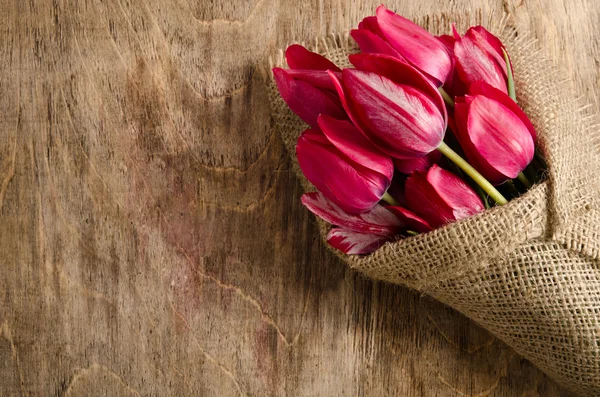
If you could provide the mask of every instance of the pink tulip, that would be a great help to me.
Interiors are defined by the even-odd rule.
[[[376,9],[376,17],[367,17],[359,25],[359,29],[351,31],[351,35],[358,44],[362,53],[379,53],[395,57],[407,62],[431,78],[434,83],[439,86],[443,84],[451,71],[452,65],[451,57],[442,43],[426,30],[407,19],[389,10],[382,5]]]
[[[440,152],[435,150],[430,153],[424,156],[418,158],[408,159],[393,159],[394,166],[395,170],[403,174],[408,175],[415,171],[425,171],[429,169],[432,165],[439,162],[442,156]]]
[[[393,214],[381,205],[376,205],[365,213],[352,215],[344,211],[320,192],[313,192],[302,195],[302,203],[313,213],[332,225],[336,226],[329,231],[327,238],[330,245],[346,254],[365,254],[373,251],[388,241],[393,240],[403,227],[402,222]]]
[[[350,56],[350,61],[357,69],[343,69],[341,80],[330,71],[331,76],[343,105],[354,124],[382,151],[393,157],[402,159],[421,157],[435,150],[443,140],[447,121],[447,113],[442,97],[436,88],[425,76],[409,65],[389,56],[378,54],[357,54]]]
[[[478,194],[458,176],[434,164],[427,172],[416,172],[407,178],[405,188],[406,200],[409,208],[435,228],[440,227],[448,223],[469,217],[484,210],[484,206]]]
[[[274,77],[281,96],[292,111],[313,128],[318,128],[317,118],[319,114],[325,114],[340,119],[346,119],[347,117],[336,94],[334,85],[328,73],[329,70],[336,75],[341,77],[341,69],[321,55],[312,52],[299,45],[290,45],[286,51],[286,60],[291,69],[273,68]]]
[[[345,211],[349,213],[358,213],[368,211],[378,203],[390,185],[393,174],[393,166],[391,158],[382,153],[369,142],[349,121],[337,120],[322,114],[318,119],[318,124],[322,131],[311,129],[307,130],[300,136],[296,148],[296,153],[300,167],[308,180],[329,199]]]
[[[470,28],[465,35],[461,38],[459,34],[454,30],[455,39],[454,52],[457,73],[461,80],[467,87],[475,82],[482,81],[487,83],[505,93],[507,93],[507,85],[508,73],[503,53],[504,46],[499,39],[484,28],[480,26],[476,26]]]
[[[456,136],[469,162],[487,179],[494,184],[500,184],[509,179],[516,178],[521,171],[530,163],[534,155],[536,134],[533,126],[526,115],[512,99],[503,92],[485,83],[480,82],[470,85],[469,94],[464,97],[457,97],[455,106]]]

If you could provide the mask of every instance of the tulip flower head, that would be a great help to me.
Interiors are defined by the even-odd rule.
[[[367,211],[374,207],[381,199],[390,185],[393,175],[393,165],[390,157],[385,155],[372,145],[350,122],[343,120],[337,120],[325,115],[320,115],[318,120],[318,124],[322,131],[311,129],[305,131],[298,140],[296,152],[300,167],[307,179],[331,201],[348,213],[358,213]]]
[[[454,45],[454,53],[456,69],[458,75],[462,83],[467,87],[473,83],[481,81],[486,83],[507,94],[507,89],[508,71],[503,51],[504,47],[500,40],[481,26],[476,26],[470,28],[462,38],[454,29],[455,42]]]
[[[463,219],[480,212],[485,209],[484,205],[477,193],[457,175],[434,164],[428,171],[424,172],[417,171],[407,178],[405,186],[406,201],[409,208],[435,228],[442,226],[448,223]]]
[[[273,68],[273,72],[276,84],[282,98],[293,112],[313,128],[318,128],[317,117],[322,113],[340,119],[346,119],[347,117],[338,97],[335,92],[335,88],[327,71],[341,76],[341,69],[321,55],[312,52],[299,45],[291,45],[286,51],[286,60],[291,69]]]
[[[345,109],[354,124],[382,151],[395,158],[403,159],[421,157],[435,150],[443,140],[447,122],[447,113],[442,97],[436,88],[425,76],[409,65],[389,56],[378,54],[357,54],[350,56],[350,61],[357,69],[343,69],[341,80],[331,72],[330,73]]]
[[[398,58],[410,64],[429,77],[437,86],[441,86],[446,80],[452,69],[452,60],[444,45],[431,34],[421,27],[381,5],[376,9],[376,17],[367,17],[361,23],[358,29],[351,32],[351,36],[355,39],[363,53],[375,53],[384,54]]]
[[[455,113],[456,129],[455,134],[469,162],[488,180],[494,184],[500,184],[509,179],[516,178],[520,172],[524,170],[533,158],[535,150],[534,142],[536,137],[534,128],[526,115],[508,95],[486,83],[480,82],[471,85],[468,95],[456,98]]]
[[[313,192],[302,195],[302,202],[309,210],[322,219],[336,227],[329,231],[327,239],[331,246],[347,254],[365,254],[373,251],[386,242],[394,239],[402,229],[404,223],[381,205],[377,205],[366,212],[359,214],[349,214],[342,209],[320,192]]]

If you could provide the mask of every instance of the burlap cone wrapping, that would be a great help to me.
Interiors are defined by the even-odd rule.
[[[374,279],[407,286],[429,295],[470,317],[566,387],[583,395],[600,396],[600,164],[598,130],[594,124],[595,115],[587,114],[570,88],[549,60],[544,59],[534,42],[512,28],[487,24],[488,29],[500,36],[512,57],[519,103],[530,117],[540,137],[539,144],[549,165],[548,180],[535,186],[522,197],[473,217],[425,234],[387,244],[369,256],[348,256],[336,252],[350,267]],[[296,139],[307,126],[289,110],[272,83],[270,89],[273,122],[293,158]],[[311,47],[341,66],[348,66],[347,53],[358,51],[346,34],[315,41]],[[480,17],[439,17],[424,17],[419,22],[432,33],[438,34],[450,32],[450,22],[456,21],[460,31],[481,21]],[[271,65],[286,67],[281,54]],[[323,237],[329,228],[324,222],[319,221]],[[306,191],[315,189],[302,177]],[[301,175],[295,162],[294,169]]]

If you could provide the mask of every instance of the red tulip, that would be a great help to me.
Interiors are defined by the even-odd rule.
[[[357,69],[343,69],[341,82],[331,71],[330,73],[343,105],[354,124],[382,151],[395,158],[410,158],[421,157],[436,149],[443,140],[447,121],[447,113],[442,97],[436,88],[425,76],[409,65],[389,56],[378,54],[357,54],[350,56],[350,60]]]
[[[430,153],[424,156],[418,158],[408,159],[393,159],[394,167],[398,172],[408,175],[415,171],[425,171],[429,169],[432,165],[439,162],[441,158],[441,152],[435,150]]]
[[[391,159],[376,148],[348,121],[337,120],[322,114],[318,119],[318,124],[323,132],[313,129],[306,130],[300,137],[296,147],[296,152],[299,164],[306,178],[329,199],[345,211],[349,213],[358,213],[367,211],[375,206],[380,200],[390,185],[393,174],[393,165]]]
[[[416,172],[407,178],[405,188],[406,200],[409,208],[435,228],[451,222],[466,218],[484,210],[484,206],[478,194],[458,176],[434,164],[427,172]]]
[[[456,69],[461,81],[467,86],[478,81],[483,81],[507,94],[507,85],[508,73],[506,63],[503,52],[504,47],[500,40],[481,26],[476,26],[470,28],[465,35],[461,38],[454,29],[455,36],[454,53],[456,65]]]
[[[456,130],[455,134],[469,161],[484,177],[494,184],[500,184],[509,179],[515,178],[533,160],[534,152],[535,130],[526,115],[513,100],[504,93],[485,83],[479,82],[471,85],[468,96],[456,98],[455,111]]]
[[[373,251],[388,241],[392,240],[400,232],[403,225],[399,219],[381,205],[377,205],[365,213],[352,215],[344,211],[318,191],[302,195],[302,203],[312,212],[327,222],[337,227],[331,229],[328,234],[327,239],[330,245],[346,254],[365,254]]]
[[[334,86],[329,76],[328,70],[341,77],[341,69],[321,55],[312,52],[299,45],[290,45],[286,51],[286,60],[291,69],[273,68],[274,77],[281,96],[292,111],[313,128],[318,128],[317,118],[319,114],[325,114],[340,119],[346,119],[347,117],[336,94]]]
[[[405,18],[389,10],[382,5],[377,8],[375,17],[367,17],[359,25],[359,29],[351,31],[351,35],[358,44],[362,53],[378,53],[392,56],[407,62],[428,76],[439,86],[444,82],[451,71],[452,65],[451,57],[443,45],[431,34],[424,29]]]

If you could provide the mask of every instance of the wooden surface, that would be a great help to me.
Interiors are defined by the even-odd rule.
[[[226,0],[0,0],[0,395],[253,396],[567,396],[552,381],[493,337],[450,309],[402,288],[368,281],[350,272],[320,243],[313,217],[299,204],[300,188],[280,139],[270,131],[264,60],[286,44],[349,29],[381,1]],[[513,12],[510,23],[532,32],[548,55],[563,65],[583,94],[597,107],[600,10],[595,0],[402,0],[387,5],[405,15],[446,12]]]

